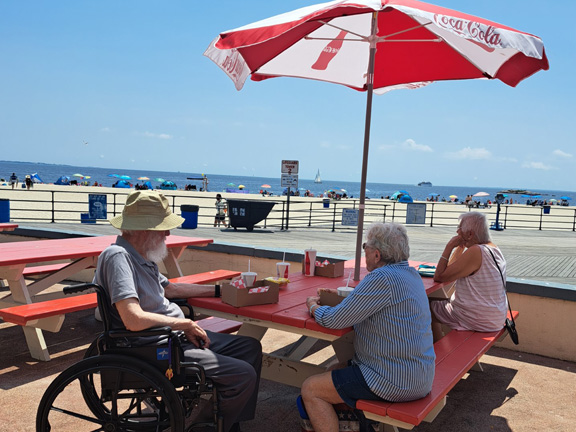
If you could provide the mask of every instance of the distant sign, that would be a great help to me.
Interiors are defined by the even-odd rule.
[[[89,215],[90,219],[107,219],[107,195],[102,194],[89,194]]]
[[[282,163],[281,173],[284,174],[298,175],[299,164],[299,161],[289,160],[283,160]]]
[[[281,187],[299,188],[298,187],[298,175],[296,175],[282,174],[281,179]]]
[[[342,225],[349,226],[358,226],[358,209],[343,209],[342,212]]]
[[[426,204],[420,203],[408,203],[407,205],[406,220],[406,224],[425,224],[426,214]]]

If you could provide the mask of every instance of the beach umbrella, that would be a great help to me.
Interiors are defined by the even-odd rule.
[[[458,196],[456,195],[450,195],[449,198],[454,199],[458,198]]]
[[[119,179],[126,180],[131,180],[131,177],[127,175],[121,175],[120,174]]]
[[[478,192],[474,194],[473,197],[483,197],[490,196],[490,194],[486,192]]]
[[[111,177],[118,178],[121,177],[117,174],[109,174],[108,176]]]
[[[238,189],[243,189],[246,187],[244,185],[240,185],[239,184]]]
[[[267,184],[262,184],[261,187],[264,188],[271,188],[271,185]]]
[[[162,182],[161,183],[166,181],[165,179],[161,178],[155,178],[154,180],[158,182]]]
[[[571,200],[571,197],[565,196],[560,197],[561,200]]]
[[[150,180],[148,177],[144,176],[136,178],[139,180],[145,181]]]
[[[84,178],[84,175],[83,175],[79,173],[76,173],[71,176],[75,177]]]
[[[234,82],[239,91],[249,76],[255,81],[282,76],[305,78],[341,84],[360,91],[367,91],[367,96],[354,278],[359,279],[370,133],[372,94],[403,88],[419,88],[435,81],[471,79],[498,79],[510,86],[515,86],[522,80],[541,70],[549,69],[542,41],[537,37],[494,22],[456,11],[414,0],[340,0],[306,7],[222,33],[212,41],[204,54],[216,63]]]

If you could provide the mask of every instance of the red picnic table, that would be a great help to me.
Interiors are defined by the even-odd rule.
[[[55,298],[60,293],[41,294],[43,291],[85,269],[95,267],[100,253],[117,240],[115,235],[88,237],[48,240],[41,240],[0,243],[0,277],[8,281],[11,293],[0,300],[0,309],[21,304],[26,304]],[[23,328],[32,357],[47,362],[50,358],[41,329],[58,332],[64,319],[63,315],[38,320],[33,324],[27,325]],[[214,241],[211,239],[169,235],[166,240],[169,253],[163,261],[169,278],[184,276],[177,261],[187,246],[206,246]],[[29,284],[25,281],[26,271],[33,274],[37,268],[29,265],[58,262],[45,267],[50,268],[46,276]]]
[[[3,231],[12,231],[17,228],[18,228],[18,224],[10,223],[0,223],[0,232]]]
[[[288,354],[281,356],[264,353],[262,377],[288,385],[300,386],[308,376],[325,371],[323,367],[301,361],[317,340],[329,341],[339,361],[349,360],[353,354],[353,328],[329,329],[321,326],[310,316],[305,303],[308,297],[317,295],[318,288],[336,288],[347,285],[348,273],[354,269],[354,260],[346,261],[344,276],[339,278],[307,277],[300,273],[294,273],[289,276],[290,284],[280,290],[278,303],[262,305],[246,306],[238,308],[222,302],[219,298],[202,297],[187,299],[197,313],[204,314],[242,322],[242,326],[237,333],[261,340],[269,329],[275,329],[302,336]],[[451,285],[451,283],[435,283],[432,278],[422,278],[428,296]],[[415,267],[424,263],[411,261],[410,265]],[[361,280],[367,273],[364,266],[361,272]],[[357,283],[351,283],[354,287]]]

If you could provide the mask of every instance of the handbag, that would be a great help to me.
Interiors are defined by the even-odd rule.
[[[488,247],[488,250],[490,253],[501,276],[502,281],[507,300],[508,306],[510,313],[510,318],[506,318],[505,323],[505,327],[511,339],[515,345],[519,345],[519,340],[518,333],[515,326],[515,322],[513,316],[511,308],[510,303],[507,296],[506,283],[503,277],[503,274],[500,268],[492,251]]]

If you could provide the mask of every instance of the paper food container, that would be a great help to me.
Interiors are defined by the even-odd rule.
[[[325,291],[319,288],[320,305],[325,306],[333,306],[331,307],[338,305],[345,297],[339,295],[335,292]]]
[[[315,266],[315,276],[334,278],[342,277],[344,274],[344,261],[335,261],[323,267]],[[305,263],[303,259],[302,264],[302,274],[304,272]],[[332,261],[331,259],[327,261]]]
[[[279,289],[278,284],[263,280],[257,280],[252,288],[267,286],[268,288],[268,292],[258,293],[249,293],[250,288],[239,289],[230,284],[223,284],[221,288],[221,297],[222,301],[233,306],[238,307],[266,304],[277,303],[279,299]]]

